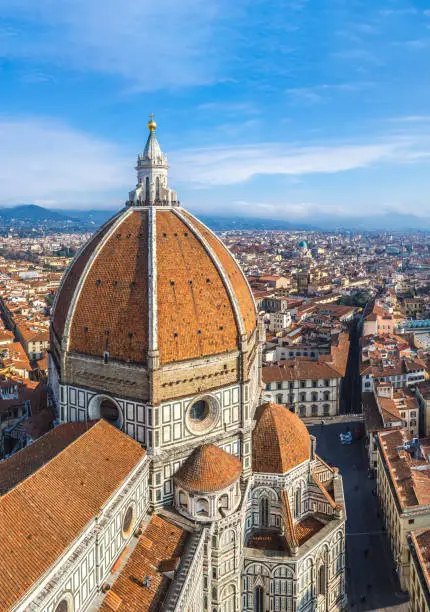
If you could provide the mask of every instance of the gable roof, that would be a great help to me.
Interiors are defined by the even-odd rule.
[[[131,471],[146,454],[138,443],[105,421],[100,420],[66,446],[35,471],[24,467],[22,474],[31,473],[0,498],[0,540],[2,544],[2,553],[0,557],[0,610],[9,611],[26,593],[55,563],[94,518]],[[37,448],[41,448],[42,438],[34,443],[33,457],[37,455]],[[41,453],[45,459],[50,455],[46,451]],[[64,429],[60,430],[58,435],[63,435]]]

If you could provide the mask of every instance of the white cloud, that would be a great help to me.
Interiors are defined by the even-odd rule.
[[[302,104],[304,103],[313,105],[327,101],[331,93],[335,92],[346,93],[362,92],[364,90],[368,89],[374,85],[372,82],[362,81],[358,81],[356,82],[348,82],[333,84],[324,83],[310,87],[292,88],[286,90],[286,93],[290,98],[293,103]]]
[[[0,168],[0,204],[37,202],[50,206],[66,207],[72,205],[83,207],[93,206],[103,208],[120,205],[135,182],[134,163],[136,151],[123,148],[117,144],[75,129],[63,123],[45,118],[0,117]],[[430,155],[430,140],[421,126],[414,134],[398,134],[378,140],[375,136],[365,141],[316,146],[293,143],[267,143],[211,147],[171,151],[166,147],[169,160],[172,185],[199,189],[239,184],[259,175],[284,175],[294,180],[307,175],[340,173],[354,169],[385,164],[426,164]]]
[[[382,163],[403,163],[428,157],[430,149],[422,143],[420,149],[416,149],[417,142],[412,139],[398,138],[378,142],[351,144],[341,144],[329,146],[295,146],[277,143],[264,143],[257,145],[251,145],[205,148],[173,152],[169,157],[174,177],[184,183],[195,183],[203,186],[212,185],[227,185],[243,182],[257,175],[291,175],[295,176],[325,173],[337,173]]]
[[[50,120],[37,118],[15,119],[0,117],[0,140],[2,144],[0,151],[0,203],[5,204],[32,202],[49,202],[49,206],[60,205],[64,203],[81,203],[106,202],[106,198],[111,198],[114,190],[124,190],[124,201],[128,190],[134,182],[132,154],[127,157],[116,147],[110,143],[99,138],[74,129],[64,124]]]
[[[35,60],[86,71],[95,70],[123,76],[141,90],[152,90],[162,87],[173,87],[214,81],[216,71],[216,53],[211,49],[212,25],[219,16],[217,5],[225,0],[156,0],[60,0],[0,0],[0,8],[4,22],[9,18],[21,24],[19,29],[0,30],[0,56]]]

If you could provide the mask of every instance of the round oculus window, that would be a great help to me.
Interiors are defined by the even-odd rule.
[[[113,424],[117,423],[119,419],[119,412],[118,408],[115,403],[108,399],[103,399],[100,405],[100,417],[104,419]]]
[[[205,433],[215,426],[219,417],[219,409],[218,404],[214,398],[209,397],[207,398],[202,398],[195,401],[189,406],[186,416],[186,423],[187,427],[192,433],[197,434]]]

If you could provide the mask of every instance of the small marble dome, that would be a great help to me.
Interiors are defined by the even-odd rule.
[[[182,465],[176,473],[174,477],[176,484],[190,492],[209,493],[225,489],[237,481],[240,476],[242,469],[241,461],[237,458],[218,447],[213,444],[206,444],[196,448],[193,452]]]
[[[253,459],[252,468],[254,472],[284,474],[311,458],[311,437],[306,427],[300,418],[285,407],[272,403],[268,403],[261,406],[257,411],[257,422],[253,434],[252,451]]]
[[[234,512],[237,508],[241,498],[239,479],[242,471],[241,461],[213,444],[206,444],[197,448],[187,459],[175,475],[175,505],[180,513],[194,520],[203,522],[222,519]]]

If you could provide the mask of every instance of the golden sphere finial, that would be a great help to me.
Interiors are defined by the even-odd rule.
[[[155,130],[157,127],[157,125],[154,119],[154,115],[152,112],[149,117],[150,117],[150,119],[148,123],[148,127],[151,132],[155,131]]]

